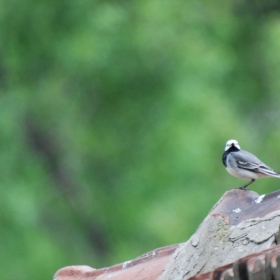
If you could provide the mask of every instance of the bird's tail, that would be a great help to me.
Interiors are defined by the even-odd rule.
[[[273,175],[273,177],[280,178],[280,173],[275,171],[276,173],[277,174]]]
[[[280,173],[270,168],[264,167],[263,166],[259,168],[261,172],[262,173],[266,176],[269,177],[273,177],[280,178]]]

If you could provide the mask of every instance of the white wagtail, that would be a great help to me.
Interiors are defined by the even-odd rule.
[[[235,140],[230,140],[226,142],[225,151],[223,154],[222,159],[227,171],[232,175],[239,178],[244,179],[250,179],[250,182],[240,187],[240,189],[245,189],[249,185],[259,178],[266,177],[275,177],[280,178],[280,174],[272,169],[261,161],[254,155],[246,151],[240,149],[239,143]]]

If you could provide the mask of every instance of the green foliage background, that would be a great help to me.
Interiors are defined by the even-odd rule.
[[[1,114],[0,123],[0,224],[0,279],[50,279],[59,268],[75,264],[86,264],[96,268],[108,266],[134,258],[155,248],[185,241],[189,238],[214,204],[229,189],[240,186],[244,182],[227,174],[221,162],[225,142],[232,138],[239,140],[241,147],[254,153],[270,166],[280,170],[280,22],[278,1],[164,1],[154,0],[108,1],[0,0],[0,110]],[[260,193],[266,193],[279,189],[279,180],[267,179],[256,182],[251,188]]]

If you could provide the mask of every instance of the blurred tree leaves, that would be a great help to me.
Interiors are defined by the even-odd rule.
[[[270,1],[258,6],[249,1],[226,2],[188,1],[72,1],[7,1],[1,0],[0,81],[1,91],[0,100],[1,200],[0,263],[3,268],[0,279],[50,279],[58,268],[73,264],[86,264],[97,268],[130,259],[155,248],[187,240],[213,205],[226,190],[241,185],[241,181],[228,175],[221,164],[221,156],[226,140],[237,137],[242,148],[255,152],[264,162],[279,170],[279,122],[279,39],[280,25],[277,2]],[[253,185],[257,192],[267,192],[277,189],[278,180],[264,180]]]

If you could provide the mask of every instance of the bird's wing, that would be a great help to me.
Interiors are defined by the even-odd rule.
[[[250,153],[246,151],[241,150],[235,154],[235,158],[237,166],[240,168],[252,171],[253,172],[265,174],[269,176],[274,176],[280,174],[259,160],[257,157]]]

